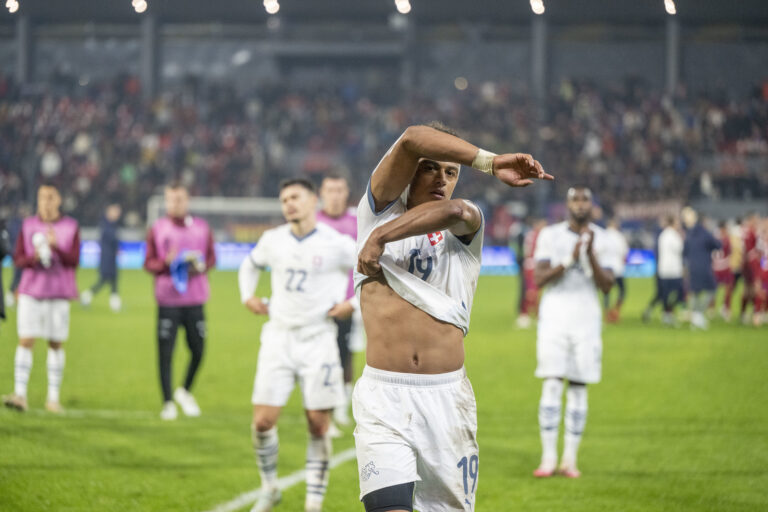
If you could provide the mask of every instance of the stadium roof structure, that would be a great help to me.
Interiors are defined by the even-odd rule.
[[[130,0],[19,0],[20,7],[18,13],[12,14],[0,7],[0,24],[12,24],[16,16],[25,15],[42,23],[134,23],[147,14],[153,14],[165,23],[264,23],[268,16],[260,0],[146,0],[150,8],[143,14],[135,13]],[[552,23],[615,23],[619,24],[662,23],[667,17],[663,0],[544,0],[546,18]],[[412,10],[409,16],[422,23],[486,22],[492,24],[525,24],[533,15],[529,0],[411,0]],[[301,22],[346,22],[385,23],[391,13],[396,13],[394,0],[281,0],[279,15],[286,19]],[[717,0],[675,0],[677,16],[681,23],[700,24],[731,24],[758,25],[768,23],[768,8],[765,0],[740,0],[732,2]]]

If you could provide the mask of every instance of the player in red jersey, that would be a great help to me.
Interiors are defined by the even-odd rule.
[[[749,317],[746,310],[751,302],[753,305],[753,315],[759,312],[760,308],[760,300],[757,295],[758,284],[760,283],[759,277],[760,271],[760,260],[757,248],[757,231],[759,218],[756,213],[752,212],[745,219],[743,225],[743,251],[744,256],[742,274],[744,281],[741,304],[741,311],[740,315],[742,323],[749,323]]]
[[[732,251],[728,227],[726,221],[720,221],[717,237],[721,244],[722,248],[714,252],[712,265],[716,281],[718,287],[723,286],[725,290],[724,302],[720,312],[724,320],[730,320],[730,307],[734,283],[734,274],[731,268],[731,257]]]

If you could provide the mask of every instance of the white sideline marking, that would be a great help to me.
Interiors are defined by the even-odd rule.
[[[233,512],[239,509],[252,504],[257,500],[260,494],[260,487],[244,493],[243,493],[230,501],[219,505],[206,512]],[[305,481],[305,470],[299,470],[291,474],[278,479],[278,489],[284,490]],[[350,448],[331,457],[329,465],[331,469],[336,467],[341,464],[355,458],[355,448]]]
[[[140,419],[159,417],[159,415],[148,411],[130,410],[109,410],[87,409],[83,410],[77,409],[71,409],[65,408],[61,416],[65,417],[80,418],[86,418],[90,417],[111,419],[115,418]],[[54,416],[53,414],[44,409],[29,409],[28,413],[39,415]]]

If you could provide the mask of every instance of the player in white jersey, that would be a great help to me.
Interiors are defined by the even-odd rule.
[[[512,187],[532,184],[532,178],[552,179],[530,155],[516,154],[493,155],[445,131],[441,126],[416,126],[408,128],[378,164],[358,208],[358,272],[355,276],[368,343],[365,368],[353,391],[353,412],[357,425],[355,435],[361,492],[360,496],[367,512],[419,510],[433,512],[473,510],[479,471],[475,398],[464,369],[463,339],[467,332],[474,293],[480,269],[483,234],[482,214],[472,202],[451,198],[459,176],[460,165],[468,165],[492,175]]]
[[[557,468],[557,447],[564,379],[568,381],[565,417],[565,444],[559,472],[568,478],[580,477],[576,462],[577,452],[586,421],[587,407],[587,392],[586,385],[599,382],[601,377],[602,343],[601,337],[602,315],[597,289],[607,293],[612,286],[615,260],[604,230],[591,222],[592,196],[588,187],[569,188],[567,199],[568,220],[542,229],[537,241],[535,255],[535,279],[540,288],[546,286],[540,302],[537,341],[537,354],[538,364],[535,375],[544,380],[539,408],[539,421],[542,450],[541,464],[534,472],[535,477],[548,477],[554,475]]]
[[[604,295],[604,303],[607,310],[607,321],[613,323],[618,322],[620,317],[620,311],[626,296],[626,290],[624,276],[626,264],[626,260],[629,252],[629,246],[625,237],[620,230],[621,223],[619,218],[614,217],[609,220],[605,232],[612,254],[612,258],[616,265],[614,279],[615,286],[618,290],[618,296],[615,303],[611,306],[610,299],[610,291]]]
[[[241,265],[238,274],[241,302],[255,314],[269,315],[269,321],[263,326],[252,400],[253,406],[252,436],[262,483],[262,493],[251,511],[266,512],[281,500],[277,484],[278,437],[276,425],[281,409],[286,403],[297,379],[300,383],[310,436],[307,449],[306,468],[307,494],[304,508],[308,512],[320,511],[328,481],[331,441],[328,432],[331,410],[345,400],[337,340],[337,328],[332,318],[349,311],[345,300],[349,273],[356,261],[355,240],[315,221],[317,198],[313,185],[305,180],[297,179],[281,183],[280,199],[283,214],[288,223],[265,232],[256,246]],[[267,304],[254,295],[260,271],[270,268],[272,296]]]

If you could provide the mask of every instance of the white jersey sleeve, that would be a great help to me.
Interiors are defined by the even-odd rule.
[[[271,230],[267,230],[262,235],[255,247],[251,251],[248,256],[248,258],[252,265],[254,267],[262,270],[269,266],[270,252],[269,240],[271,235]]]
[[[269,258],[269,246],[268,242],[269,236],[269,230],[262,235],[262,236],[255,247],[251,250],[247,257],[242,261],[238,271],[238,284],[240,293],[241,303],[244,303],[253,296],[258,284],[260,272],[268,266]]]
[[[357,259],[357,248],[356,241],[350,236],[342,234],[340,238],[338,250],[339,264],[339,268],[348,272],[356,267]]]

